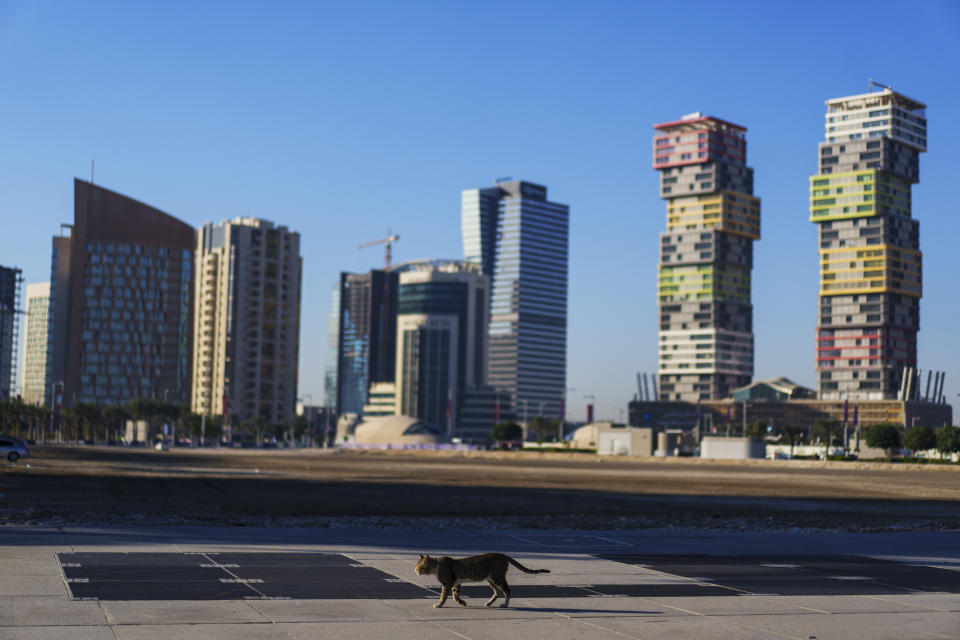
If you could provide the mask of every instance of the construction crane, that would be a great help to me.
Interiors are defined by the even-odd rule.
[[[391,231],[388,227],[387,237],[359,244],[358,248],[360,249],[379,244],[385,244],[385,270],[389,272],[391,263],[391,244],[399,240],[399,235],[391,235]]]

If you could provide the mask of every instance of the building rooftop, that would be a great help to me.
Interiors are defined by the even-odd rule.
[[[911,112],[923,111],[927,107],[924,103],[917,101],[891,89],[887,88],[882,90],[849,96],[830,99],[825,102],[828,108],[828,112],[853,110],[892,103]]]
[[[682,130],[701,129],[705,125],[716,127],[716,126],[732,128],[742,133],[746,131],[746,127],[724,120],[711,116],[702,116],[698,111],[683,117],[679,120],[661,123],[653,125],[656,130]]]

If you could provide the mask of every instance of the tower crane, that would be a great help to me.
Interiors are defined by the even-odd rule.
[[[389,272],[391,263],[391,244],[399,240],[399,235],[391,235],[391,231],[388,227],[387,237],[359,244],[358,248],[360,249],[379,244],[385,244],[385,270]]]

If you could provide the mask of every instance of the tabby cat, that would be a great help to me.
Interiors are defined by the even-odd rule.
[[[447,557],[434,558],[421,554],[415,570],[416,575],[435,574],[442,586],[440,601],[433,606],[438,608],[443,606],[448,596],[452,593],[454,599],[460,606],[468,606],[460,596],[461,583],[486,581],[494,591],[493,596],[486,602],[486,606],[490,606],[502,595],[505,599],[501,607],[509,607],[510,589],[506,579],[506,574],[510,564],[524,572],[534,574],[550,572],[546,569],[529,569],[507,555],[498,553],[487,553],[481,555],[458,559]]]

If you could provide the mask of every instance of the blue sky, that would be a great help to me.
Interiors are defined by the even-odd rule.
[[[755,168],[755,193],[762,198],[762,238],[756,245],[753,290],[757,379],[785,375],[809,387],[815,384],[813,347],[818,285],[816,228],[808,219],[808,176],[815,171],[826,99],[865,92],[870,77],[928,104],[929,152],[921,157],[921,182],[913,190],[924,258],[919,367],[947,371],[946,396],[955,402],[960,391],[958,216],[954,194],[960,145],[960,4],[949,2],[409,2],[0,2],[0,264],[20,266],[28,283],[48,279],[51,235],[72,218],[72,178],[87,178],[94,159],[98,184],[155,206],[195,226],[241,215],[268,218],[301,232],[304,264],[299,391],[320,402],[331,287],[341,270],[361,272],[383,264],[381,248],[357,249],[359,243],[384,236],[388,227],[400,235],[393,259],[461,258],[459,192],[505,176],[547,184],[551,199],[571,206],[567,416],[582,419],[586,395],[597,396],[598,416],[619,419],[636,390],[635,373],[656,370],[656,272],[658,237],[667,223],[651,161],[652,125],[698,110],[748,127],[748,164]]]

